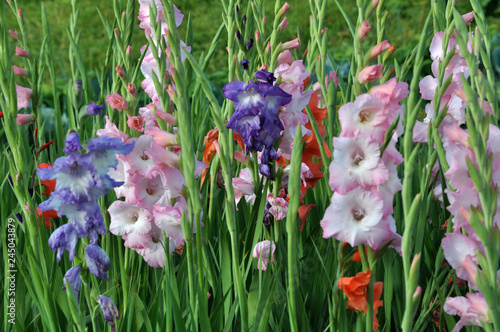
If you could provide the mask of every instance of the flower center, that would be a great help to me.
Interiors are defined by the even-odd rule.
[[[351,210],[353,216],[356,221],[361,221],[365,216],[365,211],[363,209],[357,208],[353,208],[352,211]]]
[[[359,114],[359,116],[361,123],[371,122],[371,114],[370,112],[366,110],[362,110]]]
[[[160,241],[159,237],[154,235],[151,237],[151,240],[155,243],[159,243]]]
[[[353,163],[357,166],[359,166],[359,164],[364,158],[365,157],[361,154],[360,153],[356,153],[356,154],[353,159]]]
[[[148,195],[153,195],[154,194],[154,190],[151,188],[146,188],[146,190],[144,191],[146,191]]]
[[[144,153],[140,156],[141,159],[145,161],[148,160],[149,160],[149,156]]]
[[[130,220],[134,223],[138,221],[138,214],[136,213],[132,213],[130,216]]]

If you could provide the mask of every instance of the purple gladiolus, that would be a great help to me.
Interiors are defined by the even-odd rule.
[[[279,158],[273,146],[274,142],[280,138],[281,132],[284,128],[282,123],[278,115],[279,108],[287,104],[291,101],[291,95],[285,92],[276,85],[272,85],[276,79],[272,73],[261,70],[255,73],[254,76],[259,81],[255,82],[251,81],[247,84],[241,81],[231,82],[226,85],[223,90],[226,98],[233,101],[235,111],[228,124],[227,127],[234,130],[240,134],[245,143],[247,151],[264,151],[261,158],[260,173],[269,178],[273,178],[273,173],[269,163]]]
[[[66,224],[61,226],[54,231],[50,237],[48,241],[49,245],[53,252],[56,252],[57,248],[57,260],[60,261],[65,249],[69,252],[69,257],[70,261],[73,261],[75,254],[76,246],[78,238],[78,234],[76,230],[72,224]]]
[[[101,249],[98,245],[93,244],[89,244],[86,248],[86,261],[89,269],[92,274],[99,278],[104,279],[108,282],[107,271],[109,270],[111,262],[108,256],[105,251]]]
[[[81,287],[81,282],[80,273],[82,268],[80,264],[69,269],[66,273],[63,280],[63,290],[66,290],[66,281],[68,281],[71,287],[74,291],[77,298]]]
[[[98,298],[98,302],[100,306],[103,313],[103,315],[107,323],[111,326],[111,330],[115,332],[115,319],[120,319],[120,314],[114,302],[109,298],[105,296],[99,294]]]
[[[103,105],[97,105],[94,101],[94,103],[87,105],[86,109],[87,115],[101,115],[101,111],[103,110],[105,106]]]

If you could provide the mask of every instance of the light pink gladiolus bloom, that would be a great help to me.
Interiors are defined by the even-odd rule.
[[[176,139],[176,135],[156,127],[153,127],[146,130],[147,134],[151,135],[156,142],[158,144],[163,147],[169,147],[177,145]]]
[[[341,137],[352,137],[360,135],[373,139],[380,143],[384,142],[384,136],[387,129],[390,124],[387,121],[388,109],[386,104],[383,99],[378,95],[363,94],[363,95],[358,96],[354,102],[345,104],[339,109],[339,117],[342,127]]]
[[[467,236],[459,233],[447,233],[445,237],[442,241],[442,245],[445,257],[448,262],[456,271],[459,278],[469,281],[471,286],[475,284],[475,277],[478,269],[477,260],[477,251],[481,249],[479,243]]]
[[[104,129],[100,129],[96,131],[97,136],[101,136],[103,135],[113,137],[120,137],[124,143],[128,140],[128,135],[120,131],[115,124],[110,121],[108,116],[105,116],[106,122],[105,128]]]
[[[380,157],[380,145],[375,142],[369,142],[364,136],[357,136],[355,137],[335,137],[333,141],[334,151],[334,159],[330,165],[330,176],[329,183],[332,190],[341,194],[345,194],[357,187],[377,186],[387,181],[389,175],[388,171]]]
[[[276,244],[272,241],[266,240],[256,244],[253,250],[253,257],[258,259],[258,269],[265,271],[267,267],[269,261],[273,264],[273,256],[276,249]]]
[[[152,217],[149,211],[132,204],[122,201],[117,200],[112,203],[108,209],[111,219],[109,230],[113,234],[121,236],[131,233],[135,233],[141,235],[148,234],[151,229],[151,225]]]
[[[286,217],[288,208],[288,203],[284,198],[276,197],[271,193],[268,193],[267,197],[268,201],[268,203],[272,206],[269,210],[270,213],[278,220],[284,219]]]
[[[256,195],[254,191],[253,178],[250,168],[245,168],[240,171],[239,177],[232,179],[232,184],[234,189],[236,206],[244,195],[246,202],[252,205],[255,203]]]
[[[17,102],[17,109],[19,110],[23,108],[25,108],[29,106],[29,101],[32,97],[32,90],[29,88],[25,88],[20,86],[16,84]]]
[[[127,101],[121,96],[116,92],[115,92],[111,95],[106,95],[106,101],[108,104],[112,109],[116,109],[120,111],[128,109],[129,106]]]
[[[384,52],[388,49],[391,48],[391,44],[387,41],[389,40],[385,40],[380,43],[374,46],[371,51],[371,60],[375,59],[378,56]]]
[[[366,83],[382,77],[382,69],[383,65],[381,64],[379,65],[373,65],[365,67],[359,74],[358,76],[358,80],[360,84],[364,84]]]
[[[370,24],[369,23],[367,20],[364,20],[361,27],[360,28],[359,32],[359,36],[362,41],[364,41],[369,32],[371,28]]]
[[[330,206],[328,207],[320,224],[323,229],[323,237],[328,238],[333,237],[338,240],[349,243],[353,247],[362,244],[367,245],[376,250],[393,235],[389,219],[383,217],[383,199],[374,192],[365,191],[359,187],[343,195],[335,192],[332,197]]]
[[[461,319],[457,323],[452,332],[458,332],[465,326],[474,325],[481,326],[481,322],[491,322],[488,316],[488,306],[482,294],[480,293],[469,293],[464,297],[447,298],[443,308],[445,312],[450,315],[459,315]]]
[[[17,126],[30,124],[34,122],[35,118],[34,115],[30,114],[17,114],[16,120]]]

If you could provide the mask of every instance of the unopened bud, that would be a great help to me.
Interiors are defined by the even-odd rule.
[[[298,38],[296,38],[292,40],[284,43],[281,45],[282,49],[282,50],[291,49],[295,49],[299,47],[299,42]]]
[[[264,16],[262,20],[262,21],[265,26],[266,22],[266,16]]]
[[[472,21],[474,18],[474,13],[476,12],[472,11],[463,15],[462,16],[462,17],[464,20],[467,26],[470,26]]]
[[[126,54],[128,54],[126,55],[130,57],[132,53],[132,49],[130,45],[128,45],[126,49]]]
[[[374,59],[381,54],[387,50],[391,48],[391,47],[390,43],[386,40],[385,40],[380,43],[376,45],[372,48],[370,57],[370,61]]]
[[[114,30],[115,37],[118,38],[119,38],[119,33],[116,27]]]
[[[281,23],[280,22],[279,27],[280,31],[282,31],[287,27],[289,23],[288,22],[287,17],[285,17]]]
[[[9,34],[11,34],[11,36],[17,40],[18,38],[18,36],[16,32],[12,30],[8,30]]]
[[[255,31],[255,39],[256,41],[260,41],[260,33],[257,29],[257,31]]]
[[[18,16],[21,20],[22,18],[22,13],[21,9],[18,8],[17,11]]]
[[[128,83],[128,90],[129,94],[133,96],[134,97],[138,96],[137,95],[135,86],[131,83]]]
[[[125,78],[125,74],[124,71],[120,65],[118,64],[115,69],[116,72],[118,73],[119,77],[124,78]]]
[[[23,68],[18,67],[15,65],[12,67],[15,75],[23,76],[26,77],[27,75],[27,70]]]
[[[34,115],[30,114],[17,114],[16,120],[17,126],[23,125],[27,125],[33,123],[35,119]]]
[[[266,53],[270,53],[271,48],[271,44],[269,40],[268,43],[265,49]]]
[[[364,41],[369,32],[371,28],[371,27],[368,21],[366,20],[364,20],[360,28],[359,32],[359,36],[362,42],[363,41]]]
[[[288,10],[290,7],[288,3],[289,2],[285,2],[285,4],[281,7],[280,12],[281,15],[285,15]]]
[[[18,56],[28,58],[30,57],[30,53],[27,51],[18,47],[19,46],[16,46],[15,55]]]

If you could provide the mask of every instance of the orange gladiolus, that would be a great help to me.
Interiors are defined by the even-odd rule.
[[[364,272],[360,272],[354,277],[345,277],[340,279],[337,286],[345,293],[348,299],[348,309],[351,310],[363,311],[365,314],[367,311],[367,287],[370,281],[372,271],[368,270]],[[374,306],[373,304],[374,318],[373,329],[375,330],[379,325],[376,315],[379,307],[383,306],[383,301],[379,300],[382,292],[383,282],[375,282],[374,285]]]
[[[45,188],[44,193],[43,191],[42,195],[50,195],[55,188],[56,186],[56,181],[55,179],[53,180],[43,180],[40,182],[42,186],[46,187]],[[40,165],[39,163],[39,168],[46,168],[53,167],[52,165],[45,163],[41,163]]]
[[[52,227],[51,218],[60,218],[60,217],[55,210],[42,211],[39,209],[37,209],[38,217],[40,220],[44,220],[46,228],[48,228]]]

